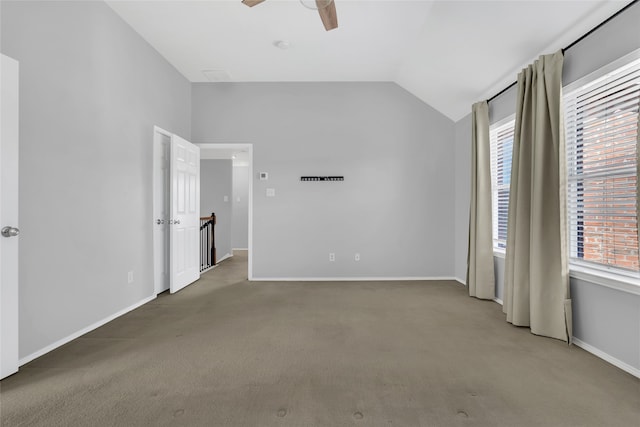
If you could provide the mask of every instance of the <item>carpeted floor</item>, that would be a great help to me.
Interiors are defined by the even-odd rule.
[[[19,373],[1,382],[1,426],[445,426],[640,426],[640,380],[583,351],[555,340],[538,337],[506,323],[499,305],[468,298],[464,286],[451,282],[370,282],[250,283],[246,281],[246,253],[239,253],[178,294],[166,295],[22,367]]]

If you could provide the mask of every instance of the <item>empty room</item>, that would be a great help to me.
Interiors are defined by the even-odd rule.
[[[640,265],[638,227],[640,92],[640,4],[637,0],[497,1],[473,0],[118,0],[34,1],[0,0],[1,101],[0,113],[0,426],[640,426]]]

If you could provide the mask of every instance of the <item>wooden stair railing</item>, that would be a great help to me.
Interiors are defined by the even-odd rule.
[[[201,272],[215,266],[217,261],[216,257],[215,238],[215,231],[216,217],[214,212],[208,217],[200,217],[200,259],[201,263],[200,270]]]

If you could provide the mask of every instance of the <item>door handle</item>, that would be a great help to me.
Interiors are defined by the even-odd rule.
[[[178,224],[180,224],[180,220],[174,220],[174,224],[180,225]]]
[[[3,237],[14,237],[19,235],[19,229],[14,227],[6,226],[0,231]]]
[[[165,222],[165,220],[163,219],[157,219],[156,222],[158,225],[166,223]]]

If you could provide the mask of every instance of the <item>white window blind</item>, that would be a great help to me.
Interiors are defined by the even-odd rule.
[[[500,251],[504,251],[506,247],[507,229],[507,219],[509,199],[511,165],[513,144],[514,127],[515,121],[512,116],[491,126],[490,131],[492,199],[493,241],[494,250]]]
[[[637,168],[638,157],[637,146],[638,120],[640,97],[640,59],[634,59],[623,65],[615,64],[617,68],[605,70],[589,80],[573,86],[564,96],[568,171],[568,213],[569,245],[571,261],[620,272],[638,272],[640,268],[638,255]]]

